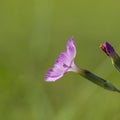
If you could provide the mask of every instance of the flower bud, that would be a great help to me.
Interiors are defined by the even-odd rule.
[[[100,46],[100,47],[111,59],[112,63],[119,72],[120,72],[120,58],[116,52],[115,50],[110,43],[106,42],[105,43]]]

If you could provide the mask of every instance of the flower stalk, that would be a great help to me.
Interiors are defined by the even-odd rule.
[[[111,58],[112,63],[119,72],[120,72],[120,56],[119,58],[118,54],[116,58]]]
[[[80,68],[78,72],[79,74],[80,75],[90,81],[99,86],[103,88],[111,91],[120,92],[120,90],[116,88],[113,84],[106,80],[105,80],[102,78],[98,76],[87,70],[82,69]]]

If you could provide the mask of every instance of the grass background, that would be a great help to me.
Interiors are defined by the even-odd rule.
[[[73,73],[69,73],[60,80],[53,83],[48,83],[44,81],[44,77],[47,70],[52,67],[56,59],[61,52],[65,50],[67,40],[74,36],[77,48],[77,55],[75,61],[75,63],[81,67],[89,70],[110,81],[120,89],[120,75],[112,65],[110,59],[97,47],[106,40],[110,42],[116,49],[119,54],[120,52],[120,1],[116,0],[103,0],[99,1],[93,0],[31,0],[7,0],[5,1],[1,0],[0,3],[0,120],[120,120],[120,94],[108,91],[101,88],[81,77]]]

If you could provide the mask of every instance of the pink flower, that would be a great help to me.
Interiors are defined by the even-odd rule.
[[[49,70],[46,75],[46,81],[52,82],[57,80],[64,76],[64,74],[65,74],[70,71],[77,72],[79,68],[74,64],[74,60],[76,55],[76,47],[74,42],[74,38],[72,38],[68,41],[67,46],[67,47],[66,51],[65,51],[59,55],[58,59],[57,59],[55,64],[53,68],[49,69]]]

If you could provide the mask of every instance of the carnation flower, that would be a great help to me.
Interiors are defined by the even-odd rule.
[[[67,48],[66,51],[65,51],[59,55],[58,59],[57,59],[55,64],[53,68],[49,69],[46,75],[46,81],[55,81],[59,79],[65,75],[63,74],[65,74],[70,71],[78,72],[76,71],[78,71],[78,67],[74,64],[74,60],[76,55],[76,47],[74,42],[74,38],[73,38],[69,40],[67,44]]]

